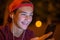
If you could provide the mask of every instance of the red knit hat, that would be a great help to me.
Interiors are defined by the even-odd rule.
[[[31,3],[21,3],[25,1],[28,2],[30,1],[28,0],[13,0],[13,2],[9,5],[8,10],[9,8],[9,12],[13,12],[14,10],[23,6],[29,6],[33,7],[33,4]]]

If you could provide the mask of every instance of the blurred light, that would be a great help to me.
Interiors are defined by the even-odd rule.
[[[42,22],[40,21],[36,21],[35,25],[37,26],[35,27],[41,27],[42,26]]]

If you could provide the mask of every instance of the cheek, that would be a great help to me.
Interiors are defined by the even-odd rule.
[[[14,17],[14,19],[15,24],[18,20],[18,16]]]
[[[24,16],[20,16],[19,15],[18,20],[23,21],[25,19]]]
[[[32,17],[28,19],[30,20],[29,21],[31,22],[32,21]]]

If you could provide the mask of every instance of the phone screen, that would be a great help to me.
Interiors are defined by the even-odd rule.
[[[46,39],[45,40],[52,38],[55,30],[56,28],[56,24],[49,24],[47,27],[46,32],[45,30],[45,34],[49,32],[53,32],[53,34]]]

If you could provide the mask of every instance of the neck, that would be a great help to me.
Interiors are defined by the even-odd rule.
[[[19,28],[13,23],[11,30],[11,31],[13,34],[13,36],[17,37],[21,36],[24,30],[20,28]]]

